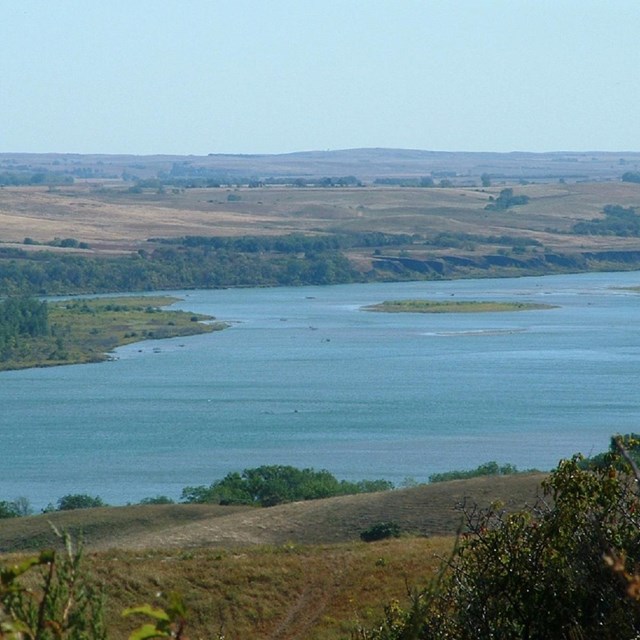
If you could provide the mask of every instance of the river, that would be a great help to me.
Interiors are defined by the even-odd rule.
[[[431,473],[476,466],[490,460],[546,470],[574,452],[594,453],[606,449],[611,433],[640,431],[640,295],[623,288],[640,285],[640,272],[550,276],[534,278],[345,285],[317,287],[170,292],[182,298],[175,308],[210,314],[231,324],[225,331],[174,340],[140,343],[119,349],[113,362],[0,373],[2,463],[0,500],[26,496],[37,510],[71,492],[98,495],[111,504],[122,504],[161,494],[177,499],[183,486],[210,483],[231,471],[270,463],[327,469],[340,478],[425,481]],[[390,314],[362,311],[364,305],[405,298],[541,302],[558,306],[549,310],[478,314]]]

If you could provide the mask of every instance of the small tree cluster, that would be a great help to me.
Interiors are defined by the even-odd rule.
[[[640,235],[640,217],[633,207],[624,207],[620,205],[614,205],[610,204],[603,207],[604,218],[601,218],[578,222],[572,228],[573,233],[589,235],[611,235],[623,237],[636,237]]]
[[[428,482],[433,483],[484,476],[492,476],[511,475],[520,473],[515,465],[507,463],[500,466],[495,460],[482,464],[471,470],[455,470],[446,472],[431,474]]]
[[[265,506],[272,506],[287,502],[325,498],[335,496],[388,490],[394,487],[391,482],[383,480],[351,482],[338,480],[327,470],[299,469],[291,466],[277,465],[266,465],[257,468],[245,469],[242,473],[234,472],[208,486],[185,487],[182,492],[181,501],[189,503],[212,503],[225,505],[242,504]]]
[[[500,193],[498,197],[485,207],[485,210],[497,211],[509,209],[514,206],[523,205],[527,204],[529,201],[529,197],[525,195],[514,195],[512,188],[504,188]]]

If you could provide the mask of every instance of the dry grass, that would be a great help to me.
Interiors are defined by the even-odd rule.
[[[386,492],[348,496],[287,504],[269,508],[223,507],[212,505],[144,505],[60,512],[3,521],[0,530],[0,549],[5,552],[36,548],[56,542],[48,521],[77,535],[81,532],[87,547],[92,550],[105,549],[190,548],[208,546],[246,547],[254,545],[309,544],[338,543],[358,540],[361,532],[373,524],[385,521],[396,521],[406,533],[427,536],[456,534],[461,522],[461,516],[456,506],[465,501],[485,506],[496,500],[502,500],[507,508],[514,509],[535,501],[542,474],[520,474],[511,476],[484,477],[425,485]]]
[[[292,544],[237,550],[202,548],[191,551],[148,550],[142,553],[114,551],[93,555],[88,559],[91,572],[106,585],[112,637],[125,637],[132,627],[132,621],[119,619],[119,613],[124,607],[147,602],[161,604],[164,596],[156,594],[177,591],[183,595],[190,611],[189,638],[211,639],[221,632],[227,640],[332,640],[347,637],[358,623],[371,625],[383,615],[384,605],[393,599],[407,600],[407,586],[420,588],[436,573],[443,559],[451,552],[453,538],[404,538],[370,544],[358,543],[298,547]]]
[[[122,608],[143,603],[162,604],[164,594],[178,590],[185,598],[191,613],[190,639],[212,639],[221,631],[227,640],[334,640],[347,637],[358,621],[369,626],[382,616],[384,605],[393,599],[407,600],[407,587],[422,587],[436,573],[451,549],[462,518],[455,506],[463,502],[485,506],[500,498],[510,510],[534,503],[543,474],[526,474],[439,483],[394,491],[283,505],[271,508],[223,507],[207,505],[150,505],[63,512],[3,521],[0,530],[0,547],[6,551],[47,546],[56,541],[48,521],[77,535],[83,530],[88,570],[104,585],[108,598],[108,615],[113,638],[124,637],[136,622],[120,618]],[[406,533],[402,538],[367,544],[359,541],[360,531],[382,520],[397,522]]]
[[[605,204],[640,206],[640,185],[614,182],[591,184],[555,184],[514,186],[515,193],[528,195],[531,199],[528,205],[505,211],[484,211],[490,196],[497,196],[502,186],[485,189],[467,188],[429,189],[375,187],[328,189],[271,187],[234,190],[241,200],[227,203],[228,189],[190,189],[180,192],[130,194],[120,187],[97,188],[88,184],[80,184],[51,191],[43,187],[3,188],[0,192],[0,224],[4,242],[21,244],[26,236],[41,242],[70,237],[89,244],[94,252],[107,254],[146,247],[148,238],[190,235],[244,235],[334,231],[380,231],[394,233],[416,233],[429,236],[445,231],[478,235],[519,235],[537,239],[554,250],[579,250],[635,247],[639,242],[632,238],[569,236],[564,233],[578,220],[597,217]]]

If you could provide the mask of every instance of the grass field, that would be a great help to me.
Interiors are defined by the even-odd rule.
[[[133,625],[118,615],[124,607],[150,602],[161,605],[163,596],[174,589],[182,593],[192,613],[189,638],[213,638],[221,631],[228,640],[254,639],[293,640],[334,640],[347,637],[358,622],[370,625],[382,616],[384,605],[393,599],[407,601],[407,588],[423,586],[449,554],[463,518],[457,507],[463,503],[485,506],[500,499],[508,510],[534,503],[543,474],[524,474],[438,483],[374,494],[364,494],[262,508],[226,507],[211,505],[151,505],[69,511],[0,521],[0,549],[6,562],[15,554],[57,543],[49,522],[84,539],[87,570],[105,586],[112,637],[123,637]],[[358,540],[360,532],[375,523],[390,521],[400,524],[403,537],[367,544]]]
[[[534,184],[514,187],[514,192],[531,197],[528,205],[503,211],[485,211],[490,196],[496,197],[502,187],[431,189],[372,187],[328,189],[275,187],[228,189],[190,189],[159,194],[152,191],[134,195],[122,187],[97,188],[89,184],[67,186],[51,191],[43,187],[5,187],[0,192],[0,226],[3,243],[38,251],[38,245],[22,245],[25,238],[44,243],[59,238],[73,238],[90,246],[84,253],[110,255],[149,247],[148,239],[189,235],[221,236],[358,231],[419,234],[429,237],[444,232],[488,237],[509,235],[535,240],[552,250],[572,251],[638,247],[638,239],[607,236],[571,236],[566,233],[576,221],[598,217],[606,204],[615,203],[626,207],[640,205],[640,185],[620,182],[590,184]],[[495,251],[498,247],[488,242],[475,242],[475,247],[457,247],[456,252]],[[240,200],[226,201],[232,192]]]

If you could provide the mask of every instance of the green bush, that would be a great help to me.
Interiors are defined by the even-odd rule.
[[[149,497],[143,498],[140,502],[141,505],[147,505],[170,504],[174,504],[174,500],[164,495],[157,495],[159,496]]]
[[[434,483],[462,479],[467,479],[481,476],[510,475],[520,473],[514,465],[508,464],[500,465],[494,461],[481,464],[477,468],[470,470],[455,470],[447,472],[432,474],[429,477],[429,482]]]
[[[0,519],[4,519],[18,517],[21,515],[13,503],[6,501],[0,501]]]
[[[233,472],[208,486],[184,487],[181,498],[184,503],[213,503],[225,505],[243,504],[265,506],[272,506],[287,502],[325,498],[341,495],[376,492],[392,489],[394,484],[384,480],[365,480],[357,482],[339,481],[327,470],[302,469],[283,465],[267,465],[256,468],[246,469],[241,473]]]
[[[576,638],[632,640],[640,635],[640,607],[627,598],[628,583],[620,579],[620,574],[635,576],[635,568],[640,560],[640,499],[635,491],[636,479],[619,454],[611,452],[599,467],[584,468],[580,456],[561,462],[543,485],[543,494],[537,504],[523,511],[508,514],[497,505],[485,510],[469,505],[463,508],[466,529],[440,575],[424,590],[414,593],[408,608],[389,605],[385,618],[376,629],[360,629],[355,636],[363,640],[439,640],[446,638],[460,640]],[[617,566],[615,572],[603,561],[606,556]]]
[[[57,510],[62,511],[68,510],[83,509],[107,506],[99,496],[92,497],[86,494],[67,494],[59,499],[57,502]]]
[[[42,551],[39,555],[25,559],[19,563],[0,567],[0,638],[12,640],[106,640],[107,636],[104,620],[104,600],[101,592],[81,568],[81,552],[74,549],[69,536],[58,533],[64,543],[65,552]],[[38,577],[24,576],[35,572]]]
[[[400,526],[394,522],[380,522],[369,527],[360,533],[361,541],[370,542],[393,537],[396,538],[400,536],[401,532]]]

